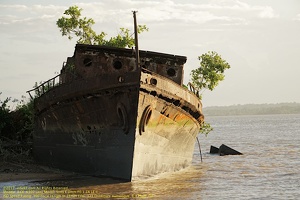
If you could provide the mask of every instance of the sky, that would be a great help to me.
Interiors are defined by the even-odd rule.
[[[198,56],[211,51],[215,51],[232,66],[225,73],[225,79],[212,91],[207,90],[203,92],[203,106],[222,106],[242,104],[260,104],[265,103],[300,102],[300,0],[159,0],[155,1],[145,0],[103,0],[99,1],[53,0],[0,0],[0,84],[1,100],[7,97],[21,99],[22,94],[28,97],[26,91],[32,89],[36,82],[45,81],[57,75],[67,57],[73,55],[76,39],[70,40],[66,37],[62,37],[60,32],[56,25],[57,19],[63,16],[63,12],[71,6],[76,5],[83,9],[82,15],[93,19],[96,23],[92,28],[97,32],[105,31],[111,37],[117,35],[120,27],[128,28],[133,31],[133,22],[132,11],[137,10],[137,23],[147,25],[149,31],[139,35],[139,46],[140,50],[146,50],[186,56],[188,60],[185,65],[184,78],[184,83],[189,83],[191,70],[199,67]]]

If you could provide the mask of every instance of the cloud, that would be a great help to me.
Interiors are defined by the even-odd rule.
[[[27,6],[25,5],[0,5],[0,9],[13,9],[17,11],[21,11],[19,10],[23,11],[27,9]]]
[[[131,22],[132,17],[129,13],[133,10],[138,10],[139,20],[145,23],[158,23],[166,21],[173,21],[196,24],[208,23],[212,21],[216,22],[217,20],[220,24],[229,25],[247,25],[249,20],[256,17],[265,18],[271,18],[278,17],[270,6],[253,6],[245,2],[233,0],[225,1],[214,1],[214,3],[203,3],[199,2],[195,3],[174,3],[176,2],[171,0],[157,1],[152,1],[148,0],[144,1],[124,0],[104,0],[100,2],[76,3],[80,8],[83,8],[82,15],[93,18],[97,23],[102,23],[123,24],[126,26],[132,25],[130,23],[126,23],[126,21]],[[19,4],[17,5],[0,5],[0,24],[25,23],[29,24],[32,23],[38,19],[48,21],[52,21],[59,18],[67,7],[62,5],[23,5]]]
[[[297,14],[295,18],[294,19],[294,20],[299,21],[300,21],[300,14]]]
[[[268,6],[269,7],[264,7],[264,9],[260,11],[259,15],[257,15],[261,18],[270,18],[268,19],[274,18],[278,18],[278,15],[275,14],[273,9],[272,8]]]
[[[0,24],[7,24],[22,23],[26,23],[30,24],[32,22],[37,20],[38,19],[47,19],[51,18],[48,16],[57,17],[57,18],[62,14],[64,9],[66,8],[62,6],[46,5],[35,5],[31,6],[21,5],[0,5]]]

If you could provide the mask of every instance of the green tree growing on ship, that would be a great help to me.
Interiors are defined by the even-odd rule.
[[[130,34],[130,30],[126,28],[120,28],[120,33],[116,36],[109,39],[104,39],[107,35],[104,31],[98,34],[92,29],[92,25],[95,24],[94,20],[91,18],[81,17],[81,13],[82,9],[75,5],[68,8],[64,13],[67,17],[62,17],[58,19],[56,23],[59,28],[63,36],[67,36],[71,40],[74,36],[78,37],[77,43],[79,44],[102,45],[107,46],[124,48],[126,47],[130,48],[134,46],[134,39],[133,34]],[[138,34],[149,30],[145,25],[138,25]]]
[[[214,90],[217,85],[218,85],[220,81],[224,80],[225,76],[224,73],[226,69],[230,69],[230,65],[217,53],[214,51],[210,51],[207,53],[203,54],[200,56],[198,58],[200,62],[200,67],[191,71],[191,79],[192,85],[195,89],[201,93],[201,94],[199,94],[200,99],[202,99],[202,94],[206,89],[213,90]]]
[[[191,71],[191,83],[189,83],[191,90],[192,90],[197,94],[200,99],[202,99],[202,95],[205,90],[208,89],[211,91],[215,89],[215,88],[219,83],[219,82],[224,80],[225,76],[224,74],[226,69],[230,69],[230,66],[226,60],[222,59],[222,58],[219,54],[214,51],[210,51],[207,53],[203,54],[200,56],[198,58],[200,62],[200,66],[198,68]],[[200,130],[200,132],[205,134],[207,135],[210,131],[214,130],[213,129],[209,123],[204,122]]]
[[[67,36],[71,40],[74,36],[78,37],[77,43],[82,44],[101,45],[124,48],[126,47],[130,48],[134,46],[134,39],[128,28],[120,28],[120,33],[116,37],[112,37],[108,40],[105,39],[106,33],[102,31],[99,35],[92,29],[92,25],[95,24],[94,20],[91,18],[81,17],[81,11],[83,10],[75,5],[68,8],[64,13],[68,17],[64,17],[64,16],[57,20],[56,24],[60,29],[62,36]],[[225,70],[230,68],[230,66],[226,61],[222,59],[220,55],[213,51],[200,55],[198,58],[200,61],[200,67],[196,69],[192,70],[191,74],[192,78],[190,86],[192,90],[197,91],[196,93],[202,92],[206,89],[213,90],[217,86],[219,82],[223,80],[225,76],[224,74]],[[208,134],[212,129],[209,123],[204,123],[200,131],[201,133]],[[145,25],[138,25],[138,34],[149,30]],[[202,93],[198,95],[201,100],[202,97]]]

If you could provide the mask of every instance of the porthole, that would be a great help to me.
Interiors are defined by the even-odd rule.
[[[180,104],[180,100],[176,100],[172,103],[176,106],[179,106]]]
[[[145,61],[143,66],[141,67],[148,69],[150,65],[150,61]]]
[[[167,71],[168,76],[172,77],[176,75],[176,72],[174,68],[169,68]]]
[[[124,77],[120,76],[118,78],[118,82],[120,83],[124,82]]]
[[[84,66],[88,67],[92,65],[92,59],[90,58],[85,58],[83,61]]]
[[[150,120],[152,113],[152,109],[150,105],[148,106],[147,106],[143,112],[142,116],[141,117],[139,127],[139,132],[141,136],[144,131],[145,133],[145,128],[148,124]]]
[[[126,136],[129,132],[129,125],[127,112],[125,106],[121,103],[119,103],[117,107],[117,114],[120,121],[120,124],[122,129],[125,135],[126,133]]]
[[[113,67],[118,70],[122,68],[122,62],[118,60],[117,60],[113,62]]]
[[[157,85],[157,79],[153,78],[150,79],[150,84],[153,85]]]

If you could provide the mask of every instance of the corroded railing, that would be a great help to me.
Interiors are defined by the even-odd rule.
[[[60,79],[61,74],[58,74],[58,75],[52,78],[47,81],[44,82],[31,90],[27,91],[27,92],[31,98],[32,99],[39,97],[48,91],[56,86],[60,85],[61,84]],[[34,92],[34,94],[31,93]]]

